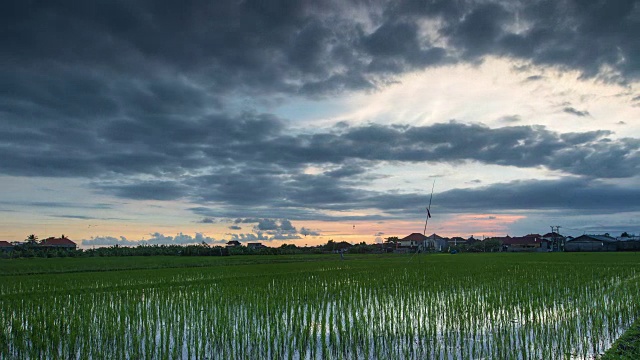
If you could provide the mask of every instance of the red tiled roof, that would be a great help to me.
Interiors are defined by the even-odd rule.
[[[11,247],[14,246],[10,243],[6,241],[0,241],[0,247]]]
[[[42,246],[76,246],[76,244],[72,241],[66,238],[48,238],[41,243]]]
[[[404,241],[423,241],[427,239],[427,238],[429,238],[424,235],[419,233],[413,233],[399,240]]]

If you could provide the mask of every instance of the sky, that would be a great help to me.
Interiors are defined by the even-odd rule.
[[[427,234],[470,237],[543,234],[558,224],[562,235],[640,233],[640,1],[497,0],[317,1],[290,0],[254,1],[32,1],[5,1],[0,4],[0,166],[0,240],[23,240],[31,233],[43,238],[64,234],[85,248],[110,245],[220,243],[235,240],[279,244],[316,245],[329,240],[372,243],[425,230],[426,208],[431,203]]]

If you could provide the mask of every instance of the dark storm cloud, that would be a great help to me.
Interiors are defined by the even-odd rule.
[[[283,120],[268,114],[236,111],[238,99],[248,97],[266,101],[293,96],[325,96],[348,91],[371,90],[394,81],[398,75],[423,68],[461,62],[477,63],[493,55],[580,71],[583,76],[615,81],[638,80],[640,64],[640,8],[636,1],[443,1],[437,0],[357,3],[301,1],[214,1],[192,0],[175,4],[140,1],[98,3],[42,1],[0,3],[0,18],[5,30],[1,32],[0,87],[0,171],[4,175],[89,178],[96,189],[122,198],[191,201],[197,214],[212,217],[218,216],[295,219],[317,217],[322,210],[344,211],[369,206],[392,209],[401,196],[393,195],[387,204],[379,194],[356,187],[370,182],[370,168],[388,162],[474,162],[527,168],[541,167],[587,178],[630,178],[640,175],[640,140],[632,138],[611,139],[607,131],[561,134],[537,126],[488,127],[451,122],[424,127],[369,125],[303,133],[293,129]],[[304,172],[310,166],[322,169],[318,175]]]
[[[209,115],[194,119],[179,119],[159,116],[107,121],[94,124],[90,121],[82,122],[69,129],[70,124],[61,124],[44,119],[37,125],[29,123],[10,122],[8,127],[0,130],[0,135],[4,138],[0,146],[0,168],[6,174],[34,176],[87,177],[96,177],[112,174],[134,174],[147,173],[155,175],[170,174],[179,174],[187,170],[218,164],[230,163],[235,151],[234,146],[258,144],[281,134],[284,123],[271,115],[246,113],[237,116]],[[38,134],[30,143],[14,135],[21,132]]]
[[[257,216],[272,215],[276,213],[281,216],[285,216],[290,219],[301,220],[334,221],[378,221],[386,219],[388,217],[377,214],[358,215],[340,214],[340,216],[332,215],[328,215],[316,209],[308,208],[283,207],[277,208],[257,204],[249,208],[245,207],[240,207],[229,204],[223,207],[219,206],[215,207],[199,206],[186,209],[196,214],[202,216],[211,216],[227,218],[232,218],[241,215],[251,214]]]
[[[479,125],[470,125],[452,122],[419,127],[370,125],[322,130],[309,134],[291,132],[286,122],[271,115],[248,112],[234,116],[217,113],[199,117],[181,119],[163,116],[118,119],[99,123],[79,122],[67,139],[59,128],[60,136],[46,136],[56,122],[43,120],[40,127],[28,123],[12,123],[0,132],[5,135],[0,151],[8,154],[0,159],[0,169],[10,175],[91,177],[96,188],[123,198],[165,200],[184,198],[200,203],[215,202],[238,205],[267,205],[290,208],[303,208],[315,206],[326,209],[345,210],[353,205],[352,198],[367,195],[354,186],[371,181],[370,169],[383,162],[444,162],[455,163],[467,161],[519,167],[542,167],[582,176],[613,178],[630,177],[640,175],[639,140],[630,138],[610,139],[611,132],[603,131],[559,134],[540,126],[513,126],[494,129]],[[31,147],[22,138],[12,139],[13,133],[35,133],[41,136]],[[325,171],[315,175],[303,173],[308,166],[318,166]],[[295,218],[284,214],[282,218]]]
[[[114,205],[103,203],[90,204],[76,203],[67,202],[49,201],[0,201],[0,204],[14,206],[42,207],[47,208],[67,208],[90,209],[112,209]]]
[[[269,235],[271,240],[299,239],[300,237],[296,228],[292,224],[289,220],[285,219],[274,219],[264,218],[262,219],[258,219],[258,223],[253,227],[253,231],[256,233]]]
[[[464,56],[471,59],[498,51],[498,42],[500,38],[506,34],[505,27],[510,19],[510,13],[500,4],[486,3],[488,4],[481,4],[476,7],[469,10],[460,21],[450,23],[441,31],[446,35],[448,35],[452,42],[464,51]]]
[[[454,189],[434,194],[432,211],[432,215],[455,213],[493,212],[508,211],[531,212],[550,211],[569,212],[573,215],[592,214],[610,214],[639,211],[640,191],[633,187],[610,185],[597,180],[582,178],[568,178],[556,180],[532,180],[503,183],[468,189]],[[429,195],[425,193],[386,193],[371,191],[365,193],[361,192],[344,200],[351,205],[345,207],[352,210],[379,209],[388,215],[360,216],[328,215],[322,212],[323,207],[315,207],[315,211],[307,209],[305,215],[299,215],[299,219],[309,219],[329,221],[348,221],[352,220],[371,221],[392,218],[421,217],[424,212],[424,207],[429,201]],[[190,209],[196,213],[203,214],[213,212],[222,217],[231,215],[235,210],[200,208]],[[248,211],[278,212],[286,211],[286,208],[260,210],[253,208]],[[256,227],[255,231],[272,236],[278,232],[261,231]],[[297,234],[305,235],[306,231],[300,230]]]
[[[449,60],[446,57],[446,49],[431,46],[428,42],[420,38],[418,25],[410,22],[392,22],[390,21],[380,26],[372,33],[363,38],[362,43],[368,54],[372,56],[373,60],[368,64],[368,69],[373,72],[389,73],[393,74],[400,73],[412,69],[434,65],[442,64]]]
[[[118,197],[139,200],[174,200],[182,197],[186,195],[186,188],[178,182],[174,181],[141,181],[139,182],[122,185],[99,185],[99,189],[103,191],[108,192]]]
[[[256,229],[261,230],[275,230],[279,228],[279,225],[275,219],[260,219],[259,223],[256,225]]]
[[[443,162],[477,161],[482,163],[526,167],[545,167],[579,175],[602,177],[626,177],[638,175],[640,171],[640,159],[636,153],[640,145],[637,139],[625,138],[614,141],[606,137],[612,133],[604,131],[558,134],[540,126],[519,126],[494,129],[479,125],[469,125],[450,122],[422,127],[401,127],[372,125],[350,128],[339,134],[328,134],[302,135],[296,138],[285,137],[272,147],[263,145],[260,156],[275,163],[340,163],[354,159],[370,161]],[[320,182],[325,181],[327,187],[337,183],[334,178],[306,177],[308,181]],[[303,179],[305,175],[298,175],[293,181]],[[341,196],[337,188],[335,193],[328,196]]]
[[[138,162],[128,163],[130,156],[117,147],[104,147],[103,153],[96,155],[96,176],[117,173],[169,177],[170,180],[141,180],[95,181],[100,189],[125,198],[167,200],[187,197],[202,202],[215,201],[240,205],[268,204],[291,207],[322,206],[347,209],[353,194],[359,195],[361,191],[352,187],[365,176],[361,160],[373,164],[388,161],[417,162],[448,162],[475,161],[483,163],[521,167],[542,167],[588,177],[620,178],[640,175],[639,140],[630,138],[610,139],[607,131],[559,134],[538,126],[518,126],[493,129],[479,125],[469,125],[453,122],[421,127],[369,125],[344,129],[339,133],[326,133],[287,135],[283,122],[264,116],[246,118],[218,120],[213,128],[210,122],[201,123],[201,131],[217,141],[200,143],[154,142],[153,137],[145,141],[145,134],[128,145],[141,151],[155,152],[156,156],[148,158],[145,166],[139,167]],[[331,165],[327,172],[314,175],[302,173],[307,165]],[[104,157],[121,159],[112,163],[99,162]],[[209,175],[185,175],[206,171]],[[172,132],[171,123],[163,131]],[[260,130],[252,130],[250,123]],[[180,156],[173,154],[179,148]]]
[[[10,118],[31,119],[54,118],[58,121],[72,121],[94,116],[113,118],[121,116],[175,113],[189,114],[203,107],[221,107],[229,94],[304,93],[314,95],[375,88],[398,74],[422,68],[463,61],[477,62],[487,55],[507,56],[543,65],[553,65],[580,70],[584,76],[599,76],[613,80],[637,79],[640,74],[640,44],[635,40],[640,27],[640,11],[637,1],[585,1],[577,3],[569,0],[504,1],[373,1],[364,7],[355,2],[322,2],[291,0],[263,1],[216,1],[193,0],[176,4],[141,1],[96,3],[36,1],[18,3],[7,2],[0,5],[0,17],[5,29],[0,36],[5,55],[0,61],[0,88],[2,112]]]
[[[361,139],[401,141],[397,129],[372,126],[350,130],[343,138],[333,134],[286,137],[285,123],[273,116],[251,113],[229,116],[223,110],[227,95],[297,93],[319,94],[369,88],[385,83],[384,78],[413,69],[467,59],[474,62],[489,54],[514,56],[540,63],[572,67],[594,76],[603,65],[630,77],[636,77],[640,46],[636,40],[639,8],[630,2],[573,4],[565,1],[512,3],[464,1],[449,5],[442,1],[381,3],[354,10],[363,16],[353,17],[348,3],[321,4],[297,1],[261,2],[207,2],[194,0],[178,6],[145,2],[91,4],[87,3],[27,2],[16,5],[3,4],[0,15],[7,29],[0,37],[6,55],[0,61],[0,111],[5,126],[0,131],[0,168],[5,174],[35,176],[99,176],[121,174],[176,174],[251,158],[250,151],[257,151],[261,161],[292,161],[286,167],[302,162],[342,162],[345,158],[382,159],[388,147],[372,152]],[[411,155],[408,146],[397,146],[387,158],[427,157],[419,145]],[[423,28],[425,20],[439,26],[434,35]],[[433,35],[449,45],[443,48],[433,45]],[[333,176],[351,171],[344,167]],[[355,149],[345,149],[349,141]]]
[[[504,211],[543,211],[548,210],[571,211],[573,215],[600,213],[614,213],[639,210],[640,190],[633,187],[623,187],[604,184],[598,181],[579,178],[570,178],[557,180],[538,180],[516,181],[505,183],[498,183],[483,187],[468,189],[456,189],[434,194],[434,205],[431,211],[434,216],[439,213],[481,212]],[[424,194],[381,194],[367,199],[374,207],[385,210],[390,213],[405,216],[412,212],[415,215],[424,212],[424,204],[429,203],[429,196]]]
[[[622,187],[604,184],[594,180],[567,178],[569,179],[539,181],[535,180],[523,181],[516,181],[508,183],[496,184],[476,189],[461,189],[451,190],[438,195],[438,201],[443,209],[450,211],[455,211],[456,207],[463,207],[469,211],[484,211],[488,209],[523,210],[559,210],[570,209],[576,212],[611,212],[634,211],[639,210],[640,190],[633,187]]]

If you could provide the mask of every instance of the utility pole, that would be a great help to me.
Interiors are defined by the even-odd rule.
[[[552,245],[552,249],[555,248],[555,251],[560,251],[560,245],[558,242],[557,235],[559,235],[559,228],[562,226],[558,225],[554,226],[553,225],[549,227],[551,227],[553,239]]]

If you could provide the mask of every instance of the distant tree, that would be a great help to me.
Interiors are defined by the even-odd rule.
[[[38,237],[34,234],[30,234],[26,239],[27,243],[31,244],[29,245],[33,245],[37,244]]]
[[[336,247],[336,244],[334,240],[330,239],[327,243],[328,244],[324,245],[325,250],[330,251],[334,251]]]
[[[378,251],[378,248],[375,246],[366,244],[364,241],[348,249],[348,253],[357,254],[373,253]]]
[[[338,250],[345,250],[351,248],[353,245],[345,241],[342,241],[335,244],[335,249]]]
[[[386,238],[385,242],[387,243],[391,243],[396,244],[399,240],[400,239],[396,236],[392,236],[394,237],[390,237]]]
[[[622,233],[621,236],[622,237],[627,237],[625,238],[631,237],[626,231]]]
[[[499,240],[495,239],[488,239],[488,240],[483,241],[484,245],[485,252],[496,252],[500,251],[501,243]]]

